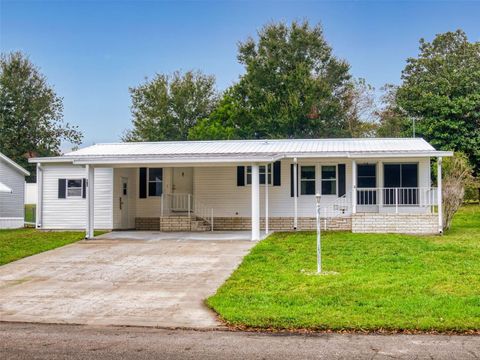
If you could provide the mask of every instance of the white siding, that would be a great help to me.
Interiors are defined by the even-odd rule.
[[[160,215],[161,211],[161,197],[149,197],[142,199],[139,198],[139,187],[138,184],[135,188],[136,206],[136,217],[155,217]],[[172,180],[172,173],[171,168],[164,168],[163,173],[163,193],[168,194],[172,192],[171,188]],[[135,178],[138,179],[139,176],[138,169],[137,169]],[[148,193],[148,187],[147,190]]]
[[[215,217],[250,216],[251,210],[251,186],[237,186],[237,167],[219,167],[217,168],[195,168],[194,175],[194,196],[206,205],[213,208]],[[269,216],[276,217],[293,216],[294,198],[290,196],[290,166],[292,160],[281,160],[281,186],[269,186]],[[299,166],[304,165],[316,165],[316,190],[320,191],[320,165],[328,165],[342,163],[346,165],[346,181],[347,193],[351,185],[351,160],[331,159],[322,162],[317,159],[302,159],[298,161]],[[298,217],[310,217],[315,216],[315,200],[314,195],[301,195],[299,190],[298,205]],[[260,190],[261,216],[265,215],[265,186],[261,185]],[[338,195],[324,195],[321,200],[322,204],[330,204],[338,199]]]
[[[65,164],[61,165],[42,165],[44,170],[43,177],[43,183],[42,228],[47,229],[84,229],[86,225],[86,208],[87,204],[86,199],[80,198],[74,198],[58,199],[58,179],[72,179],[87,178],[86,169],[83,167]],[[109,168],[99,168],[95,170],[95,199],[94,203],[95,219],[95,228],[100,229],[112,229],[112,195],[113,169]]]
[[[116,229],[129,228],[131,229],[135,227],[136,201],[138,194],[137,184],[138,170],[136,169],[125,169],[119,168],[114,170],[113,210],[113,228]],[[121,181],[122,177],[128,178],[128,217],[128,224],[125,228],[122,225],[120,206],[120,199],[122,192]]]
[[[24,218],[24,192],[25,176],[10,164],[0,158],[0,181],[13,190],[12,193],[0,193],[0,217],[5,218]]]

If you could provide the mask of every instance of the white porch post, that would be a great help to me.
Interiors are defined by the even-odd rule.
[[[266,172],[265,179],[265,231],[267,235],[269,231],[269,181],[268,183],[269,175],[269,165],[268,162],[265,166],[265,174]],[[273,178],[272,181],[273,183]]]
[[[87,189],[86,193],[87,207],[87,216],[86,237],[88,239],[94,238],[94,167],[90,165],[86,165],[87,179]]]
[[[377,165],[377,183],[376,185],[378,189],[378,199],[377,197],[379,212],[381,212],[381,210],[380,210],[383,206],[383,195],[384,197],[383,190],[384,192],[383,186],[384,182],[383,167],[383,162],[378,160]]]
[[[298,169],[297,158],[294,158],[293,175],[293,181],[294,197],[294,229],[296,230],[298,226],[298,198],[297,193],[298,195],[298,188],[297,190],[298,184]]]
[[[260,202],[259,166],[258,164],[252,164],[251,189],[251,203],[252,207],[251,216],[252,232],[251,236],[253,241],[260,239]]]
[[[37,163],[36,170],[37,193],[37,200],[35,220],[36,220],[36,228],[41,228],[42,226],[42,211],[43,189],[43,170],[41,166],[41,163]]]
[[[357,211],[357,170],[356,161],[352,159],[352,212],[354,215]]]
[[[439,234],[443,233],[443,217],[442,196],[442,157],[438,157],[437,168],[437,202],[438,216],[438,220]]]

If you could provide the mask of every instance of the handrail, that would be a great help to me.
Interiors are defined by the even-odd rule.
[[[433,187],[377,187],[373,188],[356,188],[357,205],[391,207],[395,207],[395,212],[398,213],[398,207],[431,207],[434,211],[434,207],[438,204],[437,193],[437,188]]]
[[[198,199],[199,198],[195,197],[193,199],[193,211],[194,215],[202,219],[207,222],[210,226],[210,230],[213,231],[213,208],[209,207]]]

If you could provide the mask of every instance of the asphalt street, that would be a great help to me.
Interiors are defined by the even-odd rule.
[[[379,335],[333,334],[295,335],[221,331],[175,330],[134,327],[109,327],[78,325],[62,325],[11,323],[2,322],[0,326],[0,359],[191,359],[480,359],[480,337],[460,335],[455,336],[441,335]]]

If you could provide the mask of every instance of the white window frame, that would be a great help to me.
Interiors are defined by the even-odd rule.
[[[83,198],[84,186],[84,182],[82,178],[72,178],[68,179],[65,179],[65,187],[66,185],[65,194],[65,198],[74,199],[78,199],[78,198],[82,199]],[[69,191],[68,191],[70,187],[68,186],[69,182],[70,181],[80,181],[80,187],[71,187],[71,189],[80,189],[80,194],[78,195],[69,195]]]
[[[317,191],[318,186],[317,181],[318,176],[317,171],[317,166],[314,164],[299,164],[299,170],[297,175],[299,178],[299,192],[300,196],[315,196]],[[313,194],[303,194],[302,191],[302,181],[314,182],[314,189],[315,189]],[[314,175],[315,175],[314,179],[302,179],[302,167],[313,167],[314,169]]]
[[[251,186],[251,166],[245,166],[245,185],[247,186]],[[272,184],[272,179],[273,175],[272,170],[273,168],[271,164],[268,164],[268,185],[271,186]],[[259,165],[259,180],[261,177],[261,175],[266,175],[265,173],[267,168],[263,165]],[[265,185],[265,183],[260,182],[261,185]],[[263,172],[261,171],[262,167],[264,168]],[[249,174],[250,176],[250,182],[249,179]]]
[[[157,168],[153,167],[155,168],[147,168],[148,172],[147,170],[147,197],[161,197],[163,194],[164,189],[163,184],[164,172],[164,168]],[[161,195],[150,195],[150,183],[161,183]],[[162,179],[160,180],[150,180],[150,170],[152,169],[162,169]]]
[[[326,163],[328,164],[320,164],[319,169],[319,173],[320,185],[319,190],[321,195],[324,196],[337,196],[338,192],[338,164],[330,164]],[[333,194],[323,194],[323,190],[322,192],[323,186],[323,181],[335,181],[335,193]],[[330,166],[335,168],[335,178],[333,179],[323,179],[323,170],[322,172],[324,165],[325,167]]]

